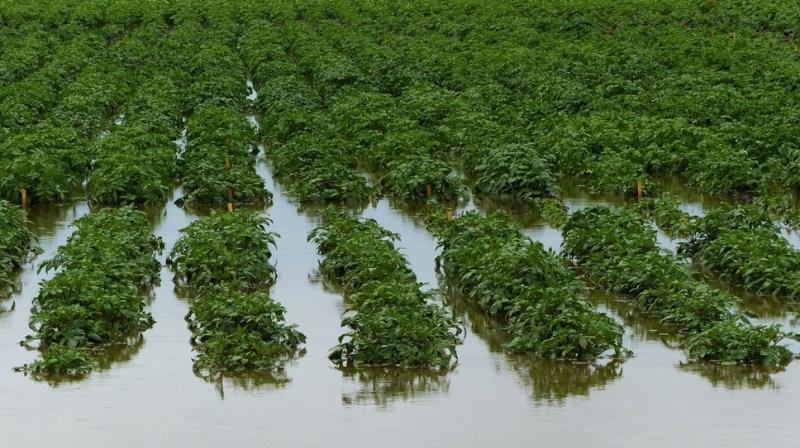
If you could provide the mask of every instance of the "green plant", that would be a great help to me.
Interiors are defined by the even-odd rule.
[[[271,251],[270,246],[274,246],[277,235],[266,231],[266,227],[271,221],[267,218],[245,210],[237,210],[232,213],[212,211],[210,215],[195,221],[187,227],[181,230],[182,235],[173,248],[170,254],[173,269],[178,280],[188,286],[195,287],[235,282],[252,289],[273,284],[276,278],[275,267],[270,263]]]
[[[566,360],[592,361],[610,350],[616,355],[623,355],[622,328],[609,317],[599,312],[581,295],[582,285],[563,260],[544,248],[541,243],[531,241],[520,233],[507,214],[497,213],[484,217],[471,211],[453,220],[431,225],[439,241],[441,253],[437,258],[437,264],[443,274],[447,287],[459,291],[474,302],[489,315],[507,320],[512,339],[506,348],[514,352],[529,352],[541,357]]]
[[[3,200],[0,200],[0,297],[5,296],[14,286],[14,274],[27,260],[30,253],[35,250],[37,239],[33,233],[28,229],[29,221],[21,209]]]
[[[639,215],[630,210],[615,211],[602,207],[593,207],[574,213],[564,228],[563,253],[574,259],[588,278],[605,290],[630,296],[638,307],[675,329],[681,338],[690,360],[763,364],[772,365],[791,359],[791,352],[779,342],[790,336],[775,326],[753,326],[731,309],[738,301],[734,296],[711,287],[696,278],[687,265],[679,262],[675,257],[658,246],[653,228]],[[737,330],[728,334],[718,329],[725,327],[722,323],[740,320],[744,323],[729,327]],[[750,341],[747,350],[742,349],[743,341]],[[770,333],[775,337],[761,337]]]
[[[262,291],[246,292],[248,285],[227,282],[212,286],[204,287],[192,300],[190,310],[186,318],[189,328],[192,332],[192,345],[198,354],[194,361],[194,368],[206,377],[224,373],[233,374],[256,370],[270,370],[281,368],[284,358],[295,356],[306,337],[292,325],[285,324],[285,309]]]
[[[322,225],[311,232],[309,239],[317,244],[319,252],[324,258],[320,265],[320,271],[341,286],[347,296],[349,307],[341,323],[351,330],[339,337],[339,344],[331,350],[329,358],[339,366],[396,366],[404,368],[416,367],[443,370],[449,369],[457,359],[456,350],[463,328],[444,311],[441,306],[429,303],[432,293],[423,293],[404,256],[393,246],[398,236],[382,228],[373,220],[357,220],[336,209],[329,208],[324,211]]]
[[[143,292],[159,280],[159,264],[153,255],[164,247],[160,239],[151,235],[146,215],[129,207],[99,211],[76,220],[73,225],[76,229],[65,245],[61,246],[53,257],[40,265],[40,269],[58,272],[53,278],[42,283],[39,294],[34,298],[30,324],[35,333],[22,342],[26,345],[38,340],[38,349],[44,354],[42,359],[17,369],[38,376],[59,375],[83,375],[97,367],[97,360],[107,348],[117,345],[125,345],[130,337],[151,327],[154,322],[146,307],[147,299]]]

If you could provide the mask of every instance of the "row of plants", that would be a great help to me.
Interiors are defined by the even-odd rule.
[[[180,133],[181,125],[181,114],[180,91],[168,76],[157,75],[142,85],[126,106],[121,120],[110,129],[109,134],[94,142],[92,147],[93,159],[87,181],[87,196],[93,203],[118,205],[127,204],[138,204],[155,205],[164,203],[172,189],[172,185],[177,174],[175,140]]]
[[[186,318],[192,334],[191,343],[197,355],[194,359],[194,370],[204,377],[218,377],[225,374],[233,375],[264,371],[281,370],[286,361],[298,354],[306,337],[293,326],[285,323],[286,309],[268,295],[268,290],[276,279],[276,271],[270,260],[277,235],[268,231],[269,219],[245,210],[237,210],[232,213],[214,211],[181,230],[181,236],[170,254],[170,262],[176,278],[176,284],[190,289],[190,308]]]
[[[223,206],[229,202],[236,204],[265,204],[271,202],[271,193],[267,191],[261,178],[255,171],[255,155],[258,151],[254,131],[245,116],[247,92],[245,70],[234,47],[237,38],[236,25],[230,18],[220,17],[218,21],[210,22],[205,28],[196,22],[185,25],[189,36],[204,35],[204,40],[200,48],[187,48],[191,53],[187,58],[191,75],[187,98],[187,146],[179,162],[180,173],[184,189],[184,197],[180,200],[187,205],[209,207]]]
[[[41,263],[39,269],[56,273],[51,279],[41,281],[39,294],[33,300],[29,327],[35,332],[23,341],[23,345],[30,347],[36,342],[42,358],[16,369],[37,377],[64,376],[82,376],[99,367],[100,360],[133,344],[142,332],[153,326],[154,320],[146,309],[149,299],[148,291],[159,279],[159,264],[154,255],[163,249],[162,241],[150,233],[147,217],[144,213],[129,207],[97,211],[76,220],[72,225],[76,230],[52,258]]]
[[[694,223],[687,235],[687,240],[679,245],[679,252],[705,268],[718,275],[722,280],[758,295],[768,295],[793,301],[800,300],[800,251],[794,248],[780,233],[780,229],[769,214],[763,210],[752,206],[741,205],[733,207],[724,206],[713,209],[700,218],[696,218]]]
[[[289,43],[290,36],[282,36],[268,21],[249,24],[240,49],[243,59],[246,63],[258,94],[255,107],[261,118],[261,139],[266,143],[266,156],[273,163],[275,177],[287,184],[289,193],[302,202],[313,203],[364,203],[377,194],[376,189],[368,184],[365,178],[358,173],[352,147],[336,135],[330,118],[325,111],[325,101],[317,85],[321,80],[314,80],[312,73],[304,73],[298,60],[305,57],[297,47],[301,43]],[[312,35],[294,37],[311,39]],[[309,47],[315,46],[312,42],[306,42]]]
[[[430,226],[439,241],[441,252],[435,261],[449,292],[461,294],[490,316],[505,321],[512,337],[505,348],[512,353],[531,353],[539,357],[561,360],[593,361],[604,355],[623,356],[628,351],[622,347],[623,328],[606,314],[599,312],[583,293],[583,286],[564,259],[523,235],[510,216],[500,211],[484,217],[476,212],[468,212],[452,220],[437,218],[430,221]]]
[[[84,38],[65,48],[63,53],[58,54],[36,75],[23,81],[35,82],[28,96],[11,96],[5,99],[12,119],[0,144],[0,197],[19,204],[24,188],[29,203],[60,203],[70,200],[80,187],[90,169],[91,162],[94,158],[92,142],[104,136],[137,84],[136,67],[129,63],[136,55],[122,50],[155,40],[158,32],[149,28],[114,35],[117,39],[109,45],[100,37],[89,34]]]
[[[349,161],[351,170],[360,165],[378,175],[377,185],[384,194],[406,201],[420,201],[432,197],[447,201],[457,201],[466,197],[466,179],[455,170],[454,160],[462,160],[478,194],[528,201],[537,198],[551,198],[558,194],[556,179],[550,168],[552,164],[532,146],[516,138],[514,130],[472,111],[469,104],[455,93],[433,84],[422,78],[401,92],[384,92],[369,79],[350,55],[358,50],[347,44],[365,45],[363,41],[341,43],[341,39],[320,33],[303,24],[283,23],[278,27],[268,22],[256,19],[246,37],[244,55],[260,88],[259,111],[266,116],[264,129],[267,139],[278,143],[277,154],[281,153],[281,142],[301,134],[303,146],[323,146],[320,141],[336,141],[336,158]],[[276,162],[276,172],[296,172],[296,165],[284,170]],[[294,145],[288,152],[295,155],[298,150]]]
[[[702,268],[712,272],[725,282],[757,295],[777,297],[793,301],[800,299],[800,254],[781,234],[781,229],[774,219],[776,214],[758,204],[721,205],[710,210],[703,216],[692,216],[680,209],[678,202],[670,198],[660,198],[637,203],[633,208],[655,222],[658,227],[684,239],[678,245],[678,254],[687,258]]]
[[[11,204],[6,201],[0,200],[0,298],[4,298],[15,286],[15,274],[28,259],[29,255],[36,250],[37,239],[28,227],[29,222],[23,211],[18,207]]]
[[[39,69],[29,73],[22,79],[0,85],[0,141],[10,133],[18,132],[25,128],[32,126],[42,118],[57,101],[59,94],[65,86],[74,80],[76,75],[106,49],[107,42],[99,32],[84,29],[75,36],[53,47],[46,63]]]
[[[339,367],[390,366],[439,370],[445,371],[453,366],[457,360],[456,346],[461,342],[462,325],[448,315],[442,306],[432,303],[433,293],[422,291],[422,285],[408,266],[408,262],[395,246],[399,236],[383,228],[374,220],[353,218],[340,209],[328,208],[323,213],[321,225],[310,233],[309,239],[315,243],[323,260],[320,264],[320,272],[343,290],[348,307],[341,322],[349,330],[339,337],[339,344],[330,351],[329,358]]]
[[[582,272],[595,284],[604,290],[629,296],[638,307],[675,330],[683,344],[690,361],[705,361],[748,364],[779,365],[789,362],[793,355],[781,342],[796,335],[783,332],[778,325],[763,326],[751,324],[746,316],[735,311],[737,300],[735,296],[713,288],[697,277],[688,264],[680,262],[675,256],[660,248],[656,240],[656,232],[645,218],[631,210],[613,210],[603,207],[592,207],[576,212],[570,217],[563,230],[563,254],[573,259]]]
[[[604,0],[567,7],[555,0],[533,6],[524,2],[479,5],[469,1],[439,3],[413,2],[400,10],[390,2],[277,5],[273,2],[256,6],[245,14],[279,24],[282,35],[315,33],[339,54],[321,49],[302,66],[303,70],[322,70],[324,98],[332,98],[341,84],[373,89],[398,97],[422,82],[437,86],[444,97],[453,98],[451,112],[437,129],[451,150],[464,151],[457,141],[466,136],[486,149],[508,144],[531,144],[534,153],[549,161],[553,176],[579,176],[590,189],[635,195],[637,179],[643,181],[645,194],[658,193],[657,176],[683,175],[696,190],[718,194],[768,194],[763,187],[773,184],[796,189],[796,176],[791,168],[798,163],[800,136],[796,131],[795,97],[790,94],[797,64],[792,44],[767,26],[757,27],[743,19],[752,6],[726,5],[726,14],[708,11],[705,4],[681,0],[667,8],[639,1],[632,5]],[[767,24],[785,12],[786,4],[758,13]],[[487,131],[494,127],[507,129],[501,134]],[[655,41],[669,43],[667,48],[651,45]],[[269,54],[282,46],[269,43]],[[259,76],[269,77],[269,68]]]

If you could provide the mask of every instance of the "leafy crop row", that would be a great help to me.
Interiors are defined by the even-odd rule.
[[[788,362],[792,356],[791,352],[779,343],[788,336],[777,326],[758,326],[750,324],[746,317],[731,310],[738,300],[733,295],[712,288],[695,277],[688,265],[681,263],[658,246],[654,229],[642,217],[630,210],[613,211],[603,207],[593,207],[574,213],[564,227],[563,253],[574,259],[588,278],[606,291],[630,295],[638,306],[664,323],[673,327],[682,337],[689,359],[693,361],[712,361],[776,365]]]
[[[29,255],[36,245],[37,239],[28,228],[28,221],[23,211],[5,201],[0,200],[0,298],[6,295],[14,286],[14,274],[26,261]]]
[[[36,376],[63,375],[73,376],[83,375],[98,367],[98,360],[103,356],[129,344],[154,323],[150,313],[145,310],[148,301],[145,291],[158,281],[159,265],[153,254],[162,249],[163,244],[160,239],[151,235],[146,215],[129,207],[99,211],[76,220],[73,224],[76,230],[54,256],[40,265],[40,269],[57,272],[53,278],[42,282],[39,294],[34,298],[30,324],[35,334],[26,338],[24,345],[38,340],[38,348],[42,353],[42,358],[17,369]]]
[[[598,311],[582,294],[583,287],[564,259],[545,249],[541,243],[533,242],[523,235],[508,215],[499,212],[485,217],[471,211],[451,221],[441,222],[433,226],[441,249],[437,262],[448,287],[463,294],[491,316],[507,320],[509,330],[513,338],[506,347],[513,352],[529,352],[541,357],[566,360],[592,361],[610,350],[616,355],[623,355],[622,339],[623,329],[613,319]]]
[[[192,77],[188,89],[187,110],[190,114],[187,124],[187,146],[179,163],[185,196],[182,200],[186,205],[213,207],[232,202],[238,204],[263,204],[271,201],[271,194],[266,189],[262,180],[255,171],[255,134],[244,115],[247,95],[245,72],[237,52],[232,49],[236,39],[235,24],[223,17],[206,29],[187,27],[188,36],[207,35],[200,48],[191,49],[192,53],[187,59]]]
[[[800,252],[781,236],[779,227],[775,224],[770,215],[759,209],[749,206],[723,207],[712,210],[701,218],[697,218],[687,236],[687,241],[679,245],[679,252],[690,257],[696,262],[720,276],[722,280],[740,286],[753,293],[761,295],[771,295],[795,301],[800,299]]]
[[[394,243],[400,237],[380,227],[374,220],[355,219],[338,210],[330,208],[325,211],[322,224],[308,236],[317,244],[319,253],[324,257],[319,269],[325,276],[336,281],[342,288],[347,296],[349,307],[341,323],[350,330],[339,337],[339,344],[333,348],[329,356],[338,366],[397,366],[405,368],[417,367],[446,370],[457,360],[456,347],[460,342],[461,326],[451,318],[441,306],[430,303],[432,294],[421,290],[422,284],[417,281],[404,256],[395,248]]]
[[[186,319],[192,332],[192,344],[197,354],[194,363],[194,369],[204,376],[244,373],[248,371],[280,369],[284,360],[296,354],[306,337],[292,326],[285,323],[285,309],[269,297],[267,291],[276,279],[275,267],[269,262],[276,235],[267,231],[268,219],[243,210],[232,213],[212,211],[210,215],[197,220],[181,231],[182,235],[171,252],[172,265],[178,283],[192,288],[194,292]]]
[[[168,77],[156,77],[147,82],[125,108],[124,122],[112,128],[109,135],[95,142],[93,150],[95,156],[87,182],[88,197],[93,202],[104,204],[162,204],[171,190],[173,180],[176,176],[176,147],[174,141],[179,132],[181,114],[177,88]]]

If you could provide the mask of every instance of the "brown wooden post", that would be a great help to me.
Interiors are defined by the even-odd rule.
[[[448,210],[447,212],[447,216],[448,220],[452,221],[454,219],[454,215],[452,210]]]
[[[27,205],[27,193],[26,189],[21,189],[21,205],[22,209],[26,209]]]
[[[642,199],[643,189],[642,181],[641,179],[637,179],[637,200],[641,200]]]

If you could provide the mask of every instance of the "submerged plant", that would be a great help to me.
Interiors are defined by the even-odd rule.
[[[623,329],[608,316],[599,312],[581,295],[582,285],[563,260],[537,242],[533,242],[523,235],[506,214],[496,213],[486,217],[470,212],[454,220],[431,226],[437,236],[441,251],[436,261],[448,287],[459,291],[491,316],[506,319],[512,339],[506,348],[513,352],[529,352],[541,357],[565,360],[591,361],[611,350],[616,355],[623,355],[622,339]]]
[[[195,221],[187,227],[181,230],[182,235],[171,251],[170,256],[177,279],[188,286],[195,287],[225,283],[238,282],[243,286],[252,289],[273,284],[276,278],[276,271],[270,260],[272,254],[270,246],[274,247],[276,235],[266,230],[271,221],[267,218],[248,211],[240,209],[232,213],[212,211],[210,215]]]
[[[328,208],[324,213],[322,225],[309,234],[309,239],[317,244],[319,252],[324,258],[319,267],[322,273],[343,287],[350,306],[341,323],[351,330],[339,337],[339,344],[331,350],[329,358],[339,366],[396,366],[404,368],[425,368],[448,370],[457,359],[456,350],[463,328],[447,314],[440,305],[429,303],[432,294],[421,292],[421,285],[407,265],[406,259],[393,245],[398,236],[382,228],[373,220],[357,220],[336,209]]]
[[[199,219],[180,231],[182,234],[170,254],[172,267],[176,275],[176,283],[181,283],[191,288],[190,310],[186,317],[192,336],[192,344],[197,355],[194,359],[194,370],[205,378],[216,378],[222,375],[240,375],[260,371],[273,372],[282,370],[286,360],[298,354],[306,337],[293,326],[285,323],[285,309],[268,295],[268,289],[276,280],[276,270],[270,259],[277,235],[266,230],[271,221],[267,218],[245,210],[238,210],[232,213],[212,211],[210,215]]]
[[[788,361],[792,355],[780,342],[791,335],[783,332],[778,326],[759,326],[749,324],[744,317],[731,309],[738,301],[733,295],[712,288],[694,275],[688,265],[679,262],[675,257],[658,246],[654,229],[642,217],[630,210],[615,211],[602,207],[593,207],[573,213],[564,229],[563,253],[574,259],[589,279],[607,291],[626,294],[642,309],[675,329],[682,338],[689,360],[762,364],[771,365]]]
[[[280,369],[285,359],[294,356],[305,341],[305,336],[292,325],[285,324],[285,309],[264,291],[247,292],[246,286],[234,282],[205,287],[193,298],[186,320],[192,333],[192,345],[198,354],[194,361],[194,368],[203,375],[215,375],[221,373],[233,374],[256,370],[267,370]]]
[[[52,279],[43,281],[38,295],[34,298],[30,324],[35,334],[26,338],[24,346],[36,341],[44,357],[17,369],[38,376],[63,374],[70,375],[82,375],[97,367],[97,360],[107,349],[127,344],[129,338],[151,327],[154,322],[146,308],[147,296],[144,291],[158,281],[159,264],[153,255],[163,247],[161,240],[150,233],[146,214],[128,207],[98,211],[77,220],[73,225],[76,230],[54,256],[40,265],[40,269],[59,271]]]
[[[14,274],[26,261],[30,253],[35,247],[37,240],[33,233],[28,228],[29,223],[23,211],[18,207],[12,205],[4,200],[0,200],[0,298],[4,297],[14,285]]]

